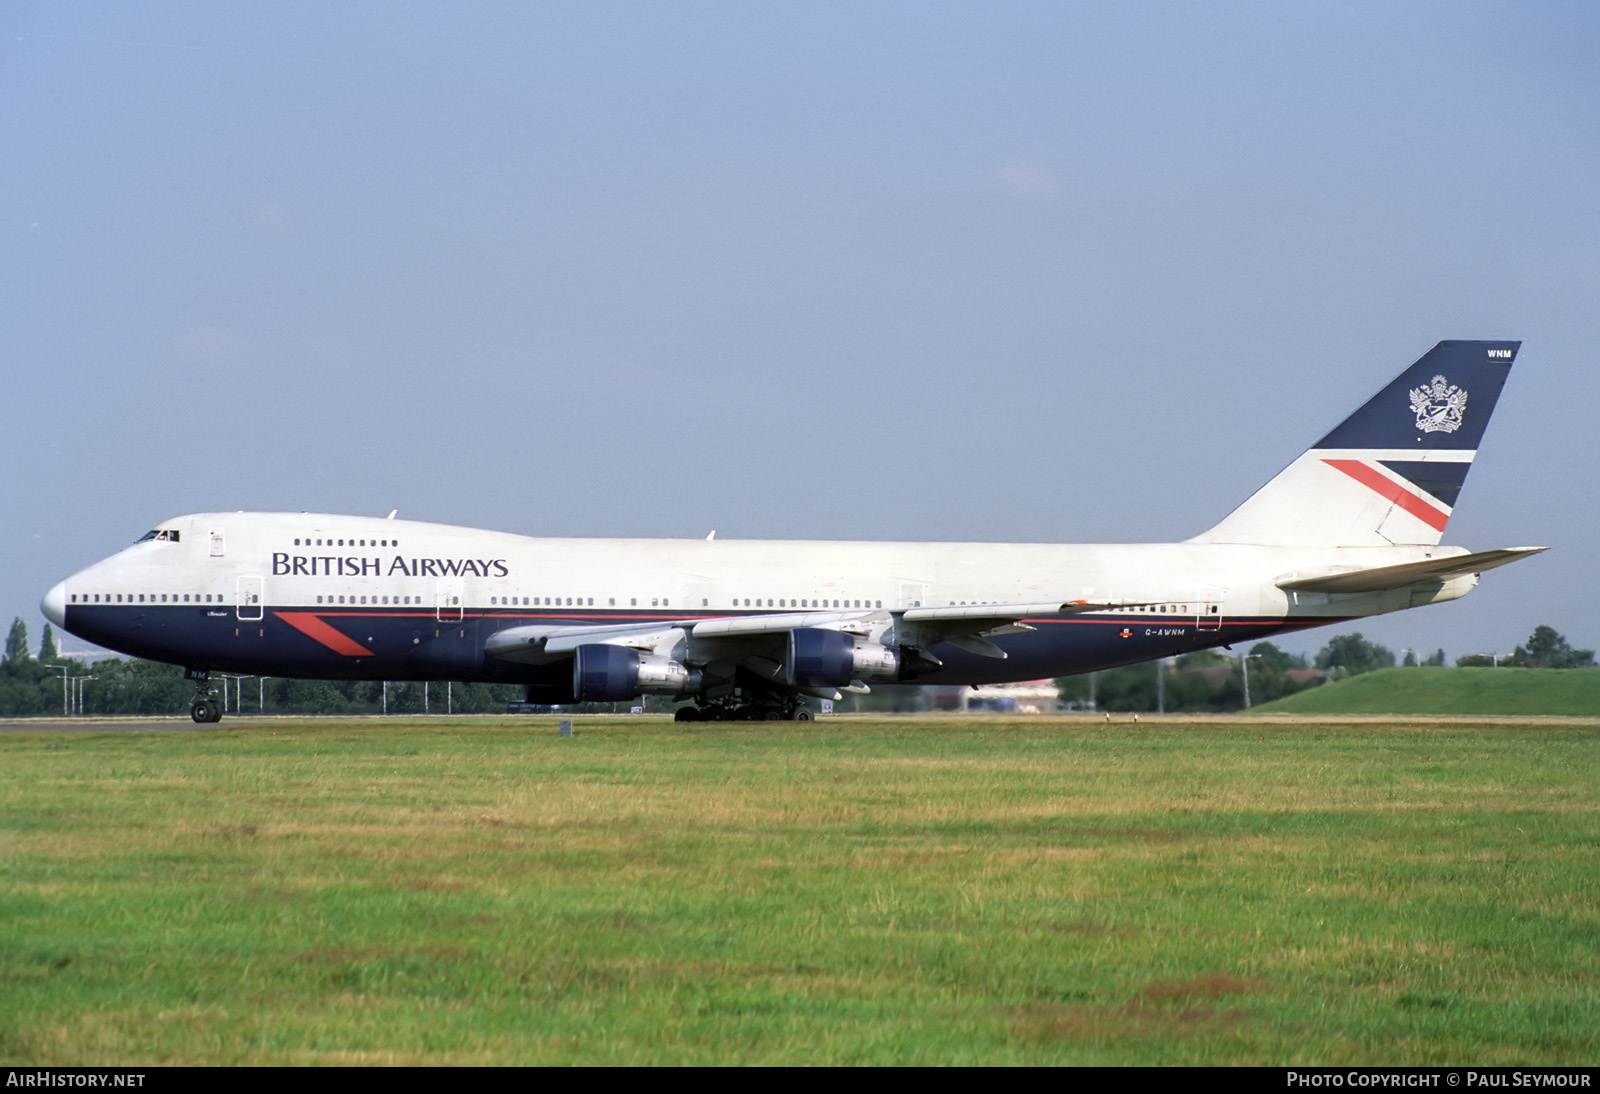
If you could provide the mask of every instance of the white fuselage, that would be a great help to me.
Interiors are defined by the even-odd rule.
[[[152,622],[197,611],[228,624],[238,638],[278,617],[336,625],[374,655],[366,671],[404,675],[378,651],[377,629],[400,620],[438,625],[474,621],[480,638],[499,626],[539,621],[580,624],[821,610],[887,610],[969,604],[1139,600],[1142,606],[1107,610],[1072,622],[1115,625],[1101,655],[1069,642],[1057,658],[1039,644],[1012,666],[1003,661],[958,662],[935,674],[943,683],[1033,678],[1168,654],[1269,633],[1455,598],[1471,588],[1472,578],[1453,578],[1418,601],[1413,591],[1341,594],[1284,592],[1275,581],[1339,565],[1359,569],[1459,553],[1459,549],[1434,547],[1277,547],[1207,543],[1088,545],[810,541],[547,539],[418,522],[314,514],[214,513],[180,517],[159,526],[170,538],[146,539],[70,577],[52,593],[77,620],[90,608],[97,622],[81,634],[123,652],[181,663],[245,666],[250,651],[222,657],[184,644],[215,639],[178,622],[154,626]],[[339,653],[337,641],[327,650],[313,646],[302,672],[321,676],[316,659]],[[276,672],[286,671],[280,647],[258,651]],[[119,630],[114,620],[143,614],[151,621]]]

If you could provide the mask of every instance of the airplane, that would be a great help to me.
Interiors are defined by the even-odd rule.
[[[1476,585],[1480,573],[1546,549],[1525,546],[1473,552],[1439,543],[1521,342],[1443,340],[1216,525],[1180,543],[1087,545],[705,540],[540,538],[387,518],[301,513],[203,513],[166,520],[127,548],[55,585],[42,600],[43,614],[60,629],[121,653],[183,666],[196,687],[190,713],[197,724],[221,720],[208,684],[211,672],[321,679],[438,680],[520,684],[530,704],[633,700],[646,693],[683,699],[677,720],[811,720],[810,698],[838,698],[880,683],[979,685],[1078,674],[1456,599]]]

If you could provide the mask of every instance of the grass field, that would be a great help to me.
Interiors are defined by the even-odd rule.
[[[1259,711],[1308,714],[1369,713],[1387,714],[1538,715],[1600,717],[1600,669],[1464,668],[1413,667],[1378,670],[1304,691],[1255,708]]]
[[[0,1061],[7,1064],[638,1063],[1055,1064],[1591,1064],[1600,1054],[1600,726],[1107,723],[1031,718],[678,725],[657,719],[578,719],[576,737],[559,739],[550,719],[265,722],[183,733],[6,733],[0,739]]]

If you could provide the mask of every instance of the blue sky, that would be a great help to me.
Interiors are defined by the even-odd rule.
[[[1494,573],[1466,600],[1353,627],[1395,649],[1506,650],[1546,622],[1581,646],[1600,646],[1594,586],[1600,272],[1600,9],[1591,4],[712,4],[10,3],[0,10],[0,222],[7,528],[0,551],[0,616],[23,615],[37,639],[42,591],[173,514],[242,508],[382,513],[535,534],[1120,542],[1182,539],[1210,525],[1440,338],[1518,338],[1525,344],[1445,539],[1473,549],[1547,543],[1550,553]],[[1333,630],[1285,639],[1313,651]]]

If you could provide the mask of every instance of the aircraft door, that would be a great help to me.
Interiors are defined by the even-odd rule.
[[[436,619],[441,622],[460,622],[464,617],[463,601],[464,597],[464,581],[458,577],[438,579],[436,593]]]
[[[926,604],[928,584],[920,582],[900,582],[900,608],[922,607]]]
[[[1223,620],[1223,598],[1225,591],[1222,587],[1209,585],[1200,585],[1197,590],[1196,619],[1196,633],[1214,633],[1220,631]]]
[[[236,618],[241,621],[260,621],[263,617],[264,595],[264,577],[257,575],[242,575],[237,578],[236,591]]]

